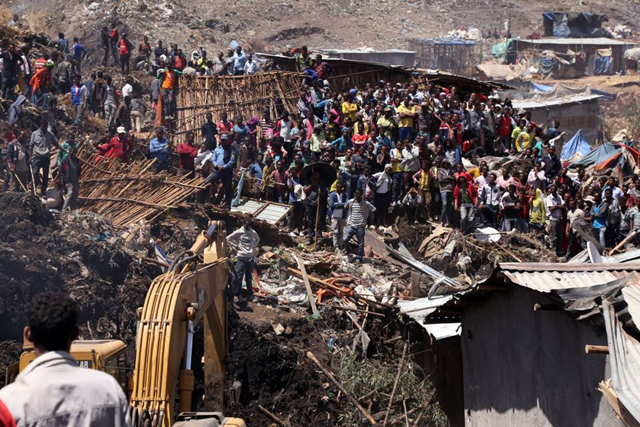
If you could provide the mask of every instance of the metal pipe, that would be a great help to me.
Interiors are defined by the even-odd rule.
[[[191,370],[192,357],[193,337],[194,334],[193,321],[189,319],[188,326],[187,344],[185,364],[185,369],[190,370]]]

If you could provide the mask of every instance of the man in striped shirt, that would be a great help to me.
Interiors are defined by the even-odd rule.
[[[348,213],[347,222],[347,232],[344,241],[345,249],[346,249],[349,241],[354,235],[357,237],[358,245],[358,258],[361,263],[364,255],[364,244],[366,223],[370,213],[375,211],[376,209],[373,205],[364,199],[362,191],[359,187],[355,192],[355,198],[348,201],[345,207]]]

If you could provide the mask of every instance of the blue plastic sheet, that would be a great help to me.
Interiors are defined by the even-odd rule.
[[[595,75],[607,75],[611,73],[612,59],[611,57],[597,57],[595,60],[595,67],[594,71]]]
[[[580,165],[585,166],[595,164],[599,164],[606,160],[618,152],[620,149],[618,146],[610,143],[604,143],[587,154],[579,160],[572,163],[569,167],[572,168]]]
[[[593,150],[590,145],[584,138],[582,134],[582,130],[578,130],[572,138],[568,142],[564,144],[560,157],[561,161],[565,161],[569,160],[578,153],[585,157],[589,153]]]

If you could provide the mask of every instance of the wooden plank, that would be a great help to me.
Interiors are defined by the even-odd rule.
[[[299,257],[294,253],[293,255],[297,262],[300,270],[305,287],[309,300],[314,317],[316,317],[319,315],[314,298],[313,292],[312,291],[307,273],[303,262],[300,257]]]

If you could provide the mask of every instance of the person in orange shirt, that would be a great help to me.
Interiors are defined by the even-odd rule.
[[[182,73],[175,69],[175,63],[172,58],[168,63],[166,69],[162,75],[162,82],[161,86],[163,110],[163,119],[167,117],[174,117],[175,107],[175,93],[178,83],[178,76]]]
[[[34,104],[38,104],[38,100],[40,100],[45,92],[51,88],[52,82],[52,72],[54,65],[53,61],[49,60],[46,63],[44,68],[38,70],[31,78],[29,83],[32,89],[33,97],[32,101]]]

